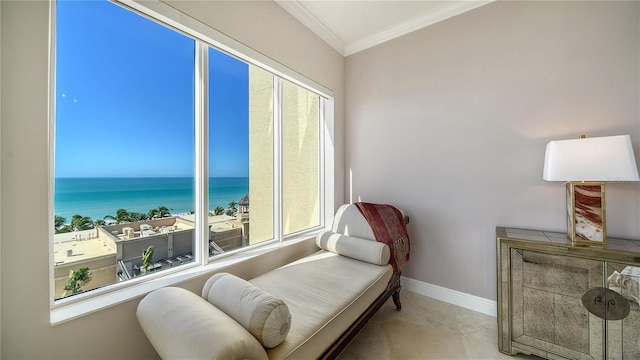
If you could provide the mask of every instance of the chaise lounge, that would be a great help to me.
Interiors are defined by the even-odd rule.
[[[335,358],[386,300],[392,295],[398,311],[401,307],[399,296],[401,267],[408,258],[409,246],[404,217],[397,209],[387,205],[367,204],[374,207],[374,222],[401,223],[394,225],[403,235],[391,241],[391,247],[380,240],[380,227],[386,230],[389,224],[371,228],[371,214],[363,213],[360,204],[343,205],[337,212],[331,231],[319,234],[316,238],[317,252],[291,263],[247,281],[226,273],[215,274],[206,283],[200,296],[182,288],[168,287],[151,292],[139,303],[137,317],[145,333],[162,359],[188,358],[193,359],[292,359]]]

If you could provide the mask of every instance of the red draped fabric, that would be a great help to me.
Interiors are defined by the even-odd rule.
[[[391,264],[395,273],[401,272],[406,264],[410,257],[410,243],[404,218],[402,214],[398,209],[391,205],[357,202],[355,204],[366,220],[372,229],[376,241],[384,243],[388,245],[391,251]]]

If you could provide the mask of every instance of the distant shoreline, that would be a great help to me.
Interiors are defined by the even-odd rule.
[[[73,215],[89,216],[93,221],[102,219],[108,215],[114,216],[117,209],[123,208],[130,212],[141,212],[146,214],[149,210],[161,206],[165,206],[170,209],[171,214],[188,213],[195,209],[194,188],[194,177],[125,177],[65,178],[55,178],[54,215],[63,216],[68,223]],[[209,206],[211,212],[218,206],[226,209],[230,202],[238,202],[243,196],[249,192],[248,177],[209,177]]]
[[[169,176],[153,177],[154,176],[146,177],[128,177],[123,177],[55,177],[54,180],[58,180],[81,179],[79,180],[88,179],[94,180],[99,179],[155,179],[196,179],[193,177],[185,177],[179,176],[173,177]],[[228,177],[209,177],[209,179],[248,179],[248,177],[239,177],[232,176]]]

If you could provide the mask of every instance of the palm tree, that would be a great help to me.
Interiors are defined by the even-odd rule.
[[[237,210],[236,206],[238,204],[234,201],[233,201],[229,203],[229,207],[225,213],[229,216],[234,216],[237,212]]]
[[[130,212],[129,215],[129,221],[131,222],[135,222],[149,219],[148,215],[144,213],[140,212]]]
[[[69,276],[66,284],[64,288],[65,291],[62,296],[64,297],[66,296],[75,294],[82,291],[81,287],[85,285],[91,281],[92,275],[88,267],[84,267],[77,270],[70,270]]]
[[[85,217],[76,214],[72,217],[70,226],[73,231],[79,231],[93,229],[94,227],[92,219],[89,217]]]
[[[164,206],[159,206],[157,209],[159,213],[159,217],[167,217],[171,216],[170,210],[173,210]]]
[[[98,219],[93,222],[94,227],[96,227],[105,226],[106,224],[105,220],[101,219]]]
[[[103,218],[106,220],[108,219],[111,220],[115,220],[117,225],[118,224],[125,222],[131,222],[130,215],[130,213],[125,209],[121,209],[116,210],[116,215],[115,217],[111,215],[107,215]]]
[[[154,248],[153,246],[149,246],[149,247],[143,250],[142,255],[142,261],[143,259],[141,271],[142,274],[146,274],[148,271],[149,266],[151,266],[152,262],[153,252],[154,254]]]
[[[61,216],[55,215],[54,220],[54,226],[55,232],[56,234],[61,233],[65,233],[70,232],[72,231],[70,226],[65,224],[66,222],[66,218]]]
[[[214,210],[213,212],[215,216],[224,214],[224,208],[220,207],[222,206],[217,206]]]
[[[171,216],[170,211],[172,209],[170,209],[165,206],[160,206],[157,208],[149,210],[148,217],[150,219],[161,218]]]
[[[55,215],[53,222],[54,229],[56,234],[60,234],[70,232],[74,231],[73,230],[70,225],[64,224],[68,221],[67,220],[64,216]]]
[[[56,228],[55,231],[56,234],[63,233],[68,233],[73,231],[73,230],[70,225],[64,225],[64,226],[60,228]]]
[[[64,226],[66,222],[66,218],[58,215],[55,215],[54,220],[54,226],[57,230],[58,229]]]

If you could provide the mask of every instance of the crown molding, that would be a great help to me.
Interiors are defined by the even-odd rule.
[[[364,39],[348,43],[343,54],[345,57],[356,53],[404,35],[463,13],[495,1],[497,0],[481,0],[477,1],[459,1],[451,2],[451,4],[419,17],[382,32],[373,35]]]
[[[346,43],[341,39],[297,0],[274,0],[277,4],[308,28],[343,56],[348,56],[420,29],[482,6],[497,0],[450,1],[447,5],[429,13],[368,37],[348,43]]]
[[[334,33],[310,12],[299,2],[295,0],[274,0],[277,4],[294,17],[318,36],[342,55],[345,56],[346,44]]]

